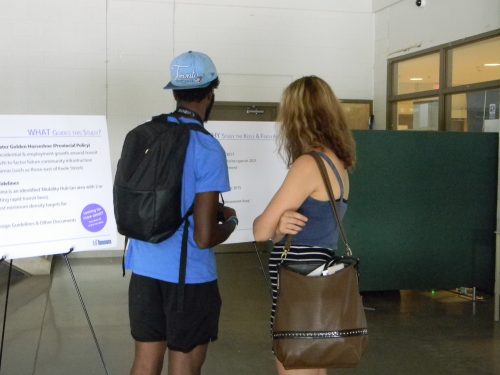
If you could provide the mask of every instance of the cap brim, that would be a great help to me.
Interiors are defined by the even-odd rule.
[[[217,79],[217,77],[213,79],[213,80],[201,85],[195,85],[181,86],[177,86],[171,83],[170,81],[164,88],[164,89],[181,90],[195,89],[199,89],[207,87],[216,79]]]
[[[175,87],[170,81],[164,88],[165,89],[176,89],[176,85]]]

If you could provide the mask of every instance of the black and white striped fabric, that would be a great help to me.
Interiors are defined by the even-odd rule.
[[[286,260],[287,263],[298,262],[311,262],[315,261],[328,262],[334,257],[334,250],[322,247],[302,246],[292,245],[287,255]],[[283,253],[284,245],[276,244],[271,252],[269,260],[269,273],[272,291],[272,306],[270,323],[272,331],[274,320],[277,297],[278,269],[282,261],[281,257]]]

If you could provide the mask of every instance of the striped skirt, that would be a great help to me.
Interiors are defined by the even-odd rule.
[[[286,260],[287,263],[296,262],[302,262],[306,261],[308,262],[315,261],[328,262],[334,257],[334,251],[331,249],[321,247],[301,246],[293,245],[290,249],[287,255]],[[270,255],[269,262],[269,273],[272,291],[272,302],[271,317],[270,321],[272,330],[273,326],[276,306],[278,291],[277,292],[278,276],[278,270],[279,266],[282,261],[281,257],[283,252],[284,245],[275,245]]]

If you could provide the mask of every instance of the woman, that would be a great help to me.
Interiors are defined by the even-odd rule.
[[[255,219],[253,226],[255,241],[272,240],[275,244],[269,263],[269,269],[273,292],[273,306],[271,314],[271,327],[273,323],[277,292],[276,288],[277,274],[285,236],[293,236],[292,247],[287,256],[287,261],[316,260],[330,260],[336,248],[339,234],[337,222],[332,212],[327,192],[316,162],[308,152],[315,151],[319,153],[327,169],[339,213],[341,217],[346,213],[349,190],[348,170],[355,165],[355,145],[337,98],[328,84],[319,77],[307,76],[292,82],[284,91],[278,115],[280,126],[280,149],[286,156],[289,170],[283,183],[262,214]],[[285,370],[282,364],[276,358],[277,374],[326,375],[326,369]]]

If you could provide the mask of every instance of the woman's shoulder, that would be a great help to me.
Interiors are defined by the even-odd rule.
[[[295,160],[291,166],[291,168],[300,169],[308,169],[316,165],[316,163],[314,157],[308,153],[306,153],[301,155]]]
[[[316,162],[313,156],[309,153],[305,153],[298,157],[294,162],[291,167],[294,167],[302,169],[303,168],[307,169],[308,168],[316,167]],[[345,169],[344,164],[340,158],[331,150],[324,150],[320,151],[316,151],[317,153],[322,154],[323,158],[325,156],[334,164],[338,167],[341,167],[341,169]]]
[[[322,151],[323,156],[326,156],[329,160],[336,168],[339,172],[345,170],[346,170],[345,164],[343,160],[339,158],[335,152],[331,150],[327,149],[327,150]]]
[[[302,189],[306,189],[309,193],[315,189],[318,182],[321,178],[321,176],[315,160],[311,155],[307,154],[303,154],[296,159],[291,165],[289,169],[288,176],[293,179],[298,186]]]

